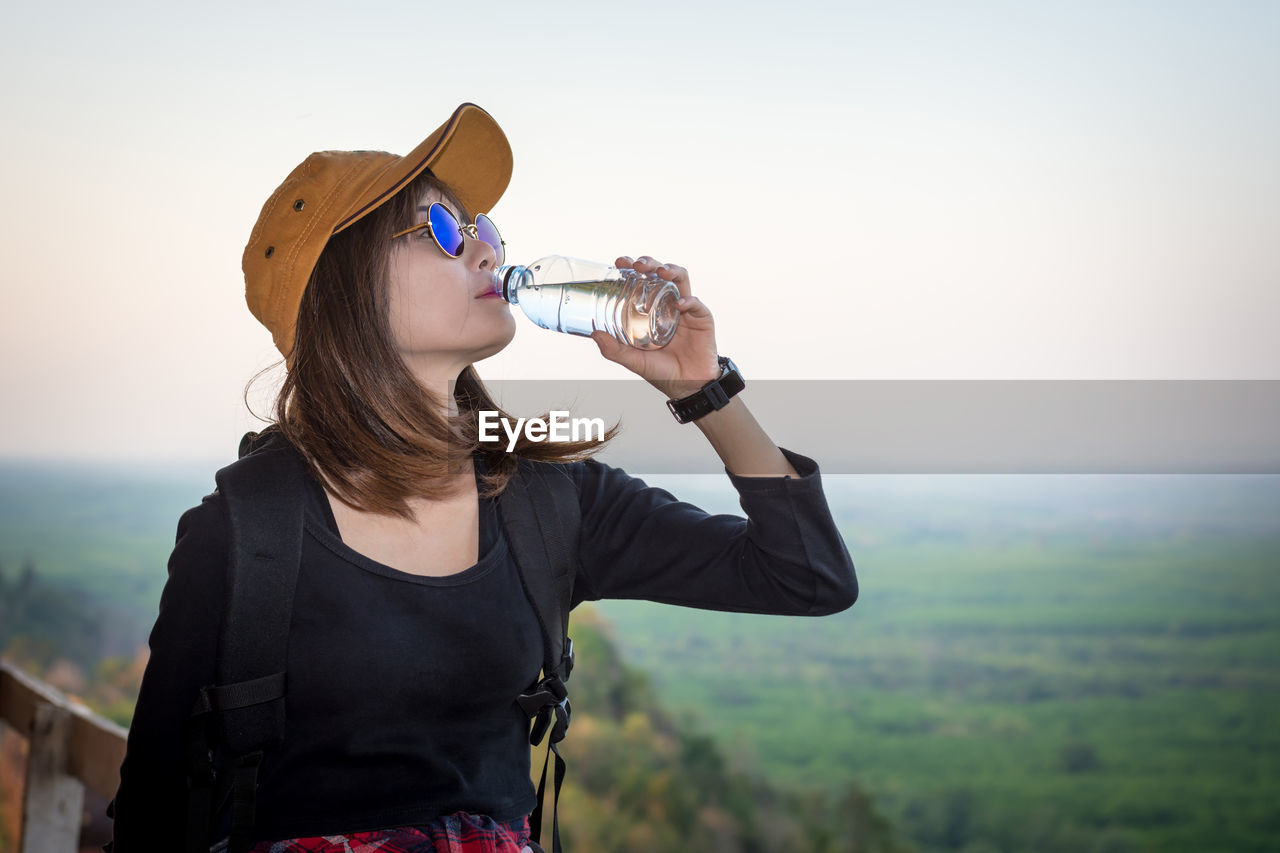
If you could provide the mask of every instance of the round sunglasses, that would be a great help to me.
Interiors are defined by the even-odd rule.
[[[449,257],[458,258],[463,254],[465,235],[484,242],[493,248],[499,265],[505,261],[505,244],[492,220],[484,214],[477,214],[474,224],[461,225],[451,211],[439,202],[434,202],[427,210],[428,220],[393,234],[391,240],[427,228],[437,246]]]

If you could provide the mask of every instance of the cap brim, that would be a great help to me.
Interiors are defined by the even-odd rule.
[[[490,211],[506,190],[512,174],[512,153],[506,136],[491,116],[481,108],[471,103],[464,103],[457,108],[448,120],[408,154],[390,163],[355,203],[352,213],[338,223],[332,233],[338,233],[377,208],[428,168],[454,191],[472,214]]]

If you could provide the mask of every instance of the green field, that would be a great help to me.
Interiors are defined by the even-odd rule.
[[[991,482],[973,480],[968,501],[956,489],[875,491],[876,506],[858,506],[860,482],[841,484],[837,500],[861,584],[859,602],[844,614],[817,620],[702,613],[629,601],[600,605],[628,659],[651,672],[664,699],[781,781],[833,790],[852,779],[862,782],[904,836],[926,851],[1103,850],[1280,850],[1280,522],[1275,479],[1186,478],[1053,483],[1040,492],[1021,482],[990,492]]]
[[[140,473],[124,467],[104,464],[40,463],[0,461],[0,568],[14,575],[25,560],[33,561],[42,577],[55,581],[67,581],[101,601],[124,608],[149,621],[154,618],[180,514],[214,489],[212,467],[207,474],[184,469]]]

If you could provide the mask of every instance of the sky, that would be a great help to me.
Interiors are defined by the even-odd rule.
[[[137,460],[232,459],[241,432],[262,426],[244,406],[245,383],[280,358],[244,303],[240,255],[263,201],[308,152],[325,149],[410,150],[464,101],[482,105],[504,128],[515,154],[514,179],[493,213],[516,262],[554,253],[601,260],[644,253],[689,267],[694,290],[715,314],[719,348],[756,379],[1280,379],[1280,50],[1280,5],[1272,2],[906,2],[379,3],[10,3],[0,25],[0,157],[0,287],[0,457]],[[478,367],[490,379],[627,377],[588,341],[541,330],[522,318],[514,344]],[[264,413],[282,374],[276,367],[250,389],[249,402]]]

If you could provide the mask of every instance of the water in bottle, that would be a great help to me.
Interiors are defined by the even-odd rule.
[[[669,343],[678,327],[679,313],[676,304],[681,294],[676,286],[653,275],[563,256],[548,256],[526,266],[510,265],[499,267],[495,286],[506,301],[520,306],[526,316],[542,328],[588,337],[595,330],[605,331],[623,343],[642,349],[657,349]]]

